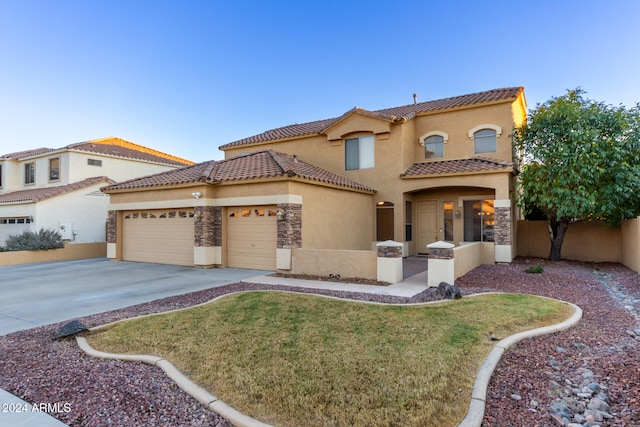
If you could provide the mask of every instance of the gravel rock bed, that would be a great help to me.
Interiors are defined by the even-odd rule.
[[[590,426],[640,426],[640,338],[632,333],[640,327],[640,279],[637,274],[617,264],[549,263],[538,260],[518,259],[510,265],[481,266],[456,281],[464,295],[486,291],[523,292],[562,299],[579,305],[584,311],[583,320],[575,328],[548,336],[525,340],[506,353],[493,375],[489,390],[484,426],[555,426],[565,422],[556,413],[565,401],[579,406],[571,390],[582,387],[586,370],[590,371],[589,383],[597,383],[600,397],[607,398],[610,418]],[[0,337],[0,387],[31,403],[59,403],[62,410],[51,415],[72,426],[229,426],[227,421],[204,408],[170,381],[159,368],[140,363],[90,359],[78,348],[73,339],[51,340],[61,323],[18,332]],[[164,299],[78,319],[89,327],[143,314],[155,313],[194,305],[231,292],[259,289],[292,290],[288,287],[239,283]],[[293,290],[379,302],[408,303],[435,300],[434,290],[428,290],[412,298],[294,288]],[[540,263],[544,268],[543,274],[526,274],[523,270],[534,263]]]

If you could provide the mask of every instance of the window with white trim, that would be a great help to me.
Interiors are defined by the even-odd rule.
[[[373,168],[375,165],[375,157],[374,136],[372,135],[355,138],[350,138],[345,140],[345,170],[353,170]]]
[[[51,158],[53,159],[49,159],[49,181],[56,181],[60,179],[60,158]]]
[[[35,182],[35,162],[29,162],[31,163],[26,163],[24,166],[24,183],[27,184],[34,184]]]

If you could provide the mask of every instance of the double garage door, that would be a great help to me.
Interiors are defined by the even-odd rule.
[[[194,209],[176,209],[174,210],[157,210],[125,212],[123,218],[123,260],[131,261],[194,266]],[[229,267],[272,270],[276,268],[277,222],[276,222],[276,206],[245,206],[239,207],[227,208],[226,233],[226,249],[227,259],[226,263]]]

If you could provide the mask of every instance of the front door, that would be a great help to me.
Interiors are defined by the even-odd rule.
[[[434,200],[418,201],[418,226],[417,235],[418,244],[417,253],[427,253],[428,251],[426,246],[438,240],[437,213],[437,201]]]

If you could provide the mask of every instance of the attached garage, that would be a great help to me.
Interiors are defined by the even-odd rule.
[[[276,270],[277,229],[277,215],[276,206],[245,206],[227,208],[227,263],[229,267],[254,269]]]
[[[192,266],[194,262],[194,209],[190,209],[130,211],[123,212],[123,231],[122,260],[131,261]]]

